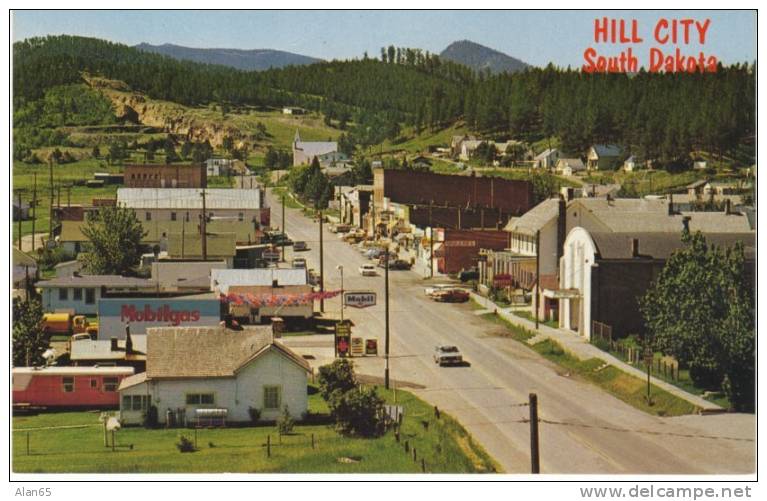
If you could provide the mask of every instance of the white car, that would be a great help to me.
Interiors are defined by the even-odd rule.
[[[375,265],[371,264],[364,264],[359,267],[359,271],[362,276],[375,276],[378,274],[377,273]]]
[[[434,362],[441,366],[450,365],[461,365],[463,361],[462,355],[457,347],[452,345],[441,345],[435,347],[434,357]]]
[[[438,292],[448,290],[455,288],[455,285],[449,284],[435,284],[425,288],[424,291],[427,296],[430,296]]]

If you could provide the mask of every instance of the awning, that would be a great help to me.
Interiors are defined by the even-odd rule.
[[[576,299],[580,298],[582,294],[581,294],[580,290],[571,288],[572,289],[543,289],[543,296],[547,298],[554,299]]]

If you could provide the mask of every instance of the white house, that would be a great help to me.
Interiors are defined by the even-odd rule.
[[[206,161],[206,171],[208,177],[213,176],[224,176],[230,173],[232,169],[234,160],[230,159],[215,158],[211,158]]]
[[[259,411],[261,420],[275,420],[286,407],[292,417],[300,420],[308,408],[307,375],[312,370],[303,358],[274,339],[271,327],[252,327],[237,331],[218,326],[214,327],[162,327],[147,329],[147,371],[127,378],[120,383],[120,417],[124,424],[141,424],[146,410],[153,405],[157,407],[159,423],[166,423],[166,412],[180,409],[186,425],[196,424],[201,416],[197,409],[216,409],[226,422],[251,422],[251,408]]]
[[[228,294],[230,286],[273,286],[277,287],[286,286],[298,286],[307,284],[307,270],[303,268],[258,268],[254,269],[211,269],[210,273],[211,281],[211,290],[217,293],[224,294]]]
[[[333,153],[338,152],[338,143],[334,141],[318,142],[314,142],[302,141],[298,129],[295,134],[294,140],[292,145],[293,161],[294,166],[310,164],[314,157],[321,157]]]
[[[565,176],[571,176],[578,172],[584,171],[586,169],[584,163],[578,158],[561,158],[557,161],[555,169],[557,173]]]
[[[587,156],[587,166],[588,170],[610,170],[620,164],[620,158],[623,154],[620,146],[609,144],[595,144],[589,150]]]
[[[554,148],[549,148],[534,157],[534,168],[544,168],[548,169],[553,168],[556,164],[560,157],[560,153],[558,149]]]
[[[156,290],[156,282],[146,279],[113,275],[74,275],[67,277],[58,277],[45,281],[38,282],[36,286],[42,290],[42,305],[45,311],[49,312],[62,311],[73,311],[77,314],[96,314],[98,310],[97,304],[99,299],[107,293],[123,293],[152,292]]]

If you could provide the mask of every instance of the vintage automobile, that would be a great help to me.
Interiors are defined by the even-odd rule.
[[[452,345],[440,345],[435,347],[435,351],[433,356],[434,362],[440,366],[451,365],[459,365],[463,364],[463,359],[462,355],[457,347]]]

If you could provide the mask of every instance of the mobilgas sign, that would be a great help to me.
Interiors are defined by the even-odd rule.
[[[100,299],[98,303],[99,321],[98,338],[107,339],[114,337],[121,339],[125,337],[125,325],[130,324],[131,334],[145,334],[148,327],[171,326],[204,326],[217,325],[220,320],[220,302],[216,299],[155,299],[116,298],[112,299]]]
[[[344,292],[344,303],[348,306],[358,308],[363,308],[376,305],[376,292]]]

